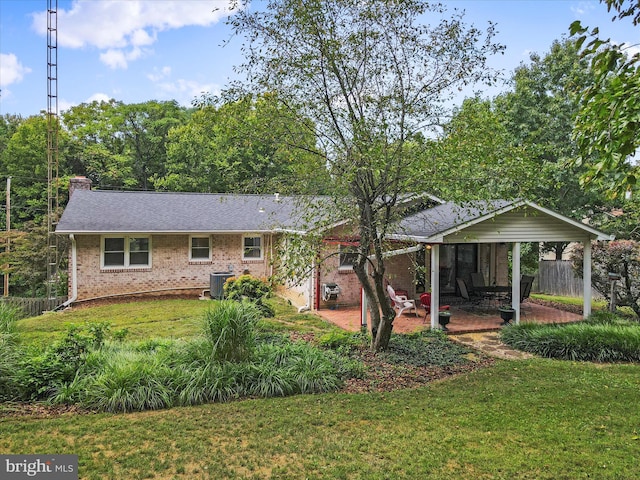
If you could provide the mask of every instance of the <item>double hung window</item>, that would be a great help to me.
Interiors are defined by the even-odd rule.
[[[127,236],[113,237],[109,236],[102,239],[102,268],[138,268],[151,266],[151,241],[149,236]]]

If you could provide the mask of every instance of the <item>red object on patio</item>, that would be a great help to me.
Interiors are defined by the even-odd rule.
[[[420,295],[420,303],[426,312],[425,317],[425,322],[427,317],[430,313],[431,305],[431,293],[425,292]],[[450,305],[443,305],[439,307],[439,311],[446,311],[450,310]]]

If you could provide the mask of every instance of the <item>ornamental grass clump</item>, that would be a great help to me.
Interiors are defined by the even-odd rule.
[[[18,388],[15,377],[15,373],[18,368],[19,360],[19,351],[17,347],[17,334],[16,321],[20,315],[18,310],[4,303],[0,303],[0,400],[8,400],[12,399],[18,395]]]
[[[256,326],[261,317],[258,307],[249,302],[221,301],[216,303],[205,313],[203,331],[210,347],[210,359],[214,362],[240,362],[249,360],[254,350],[256,337]]]
[[[548,325],[528,323],[506,327],[502,330],[501,337],[505,343],[515,348],[544,357],[577,361],[614,362],[640,362],[640,325],[615,321],[610,317],[605,317],[603,323],[592,320],[575,324],[556,324]]]

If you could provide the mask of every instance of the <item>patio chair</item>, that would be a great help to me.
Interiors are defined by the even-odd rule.
[[[479,272],[475,272],[470,274],[471,280],[471,289],[475,289],[479,287],[485,287],[486,285],[483,274]]]
[[[427,318],[431,311],[431,293],[425,292],[420,295],[420,302],[421,306],[425,309],[425,313],[424,322],[426,323]],[[441,305],[438,310],[441,311],[450,311],[450,305]]]
[[[396,295],[395,291],[391,285],[387,285],[387,290],[390,298],[393,303],[393,307],[397,310],[396,317],[397,318],[406,310],[414,310],[416,317],[418,317],[418,313],[416,305],[415,300],[409,299],[405,296],[401,295]]]
[[[480,293],[478,294],[474,294],[470,293],[469,289],[466,282],[461,278],[457,277],[456,280],[461,297],[472,306],[478,306],[486,300],[491,299],[491,296]]]
[[[521,277],[520,290],[520,301],[521,303],[528,299],[530,295],[534,278],[533,276],[528,276],[524,275]]]

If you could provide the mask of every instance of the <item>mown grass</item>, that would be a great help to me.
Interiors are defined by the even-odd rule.
[[[639,365],[598,365],[537,359],[528,361],[507,362],[419,389],[380,394],[329,394],[245,401],[122,415],[69,415],[50,418],[0,418],[0,453],[27,453],[50,452],[79,454],[81,479],[125,478],[188,479],[210,478],[349,479],[575,479],[579,478],[622,479],[635,478],[640,450],[640,410],[634,408],[640,386]]]
[[[376,394],[352,394],[336,393],[238,401],[127,414],[71,414],[40,418],[36,416],[10,417],[11,405],[0,405],[0,453],[32,453],[53,452],[79,455],[81,479],[127,478],[186,479],[212,478],[345,479],[576,479],[580,478],[625,479],[637,478],[637,459],[640,454],[640,410],[635,408],[640,381],[640,364],[602,364],[536,359],[525,361],[497,362],[495,366],[434,383],[427,387]],[[344,341],[333,337],[332,328],[312,315],[299,315],[282,303],[282,326],[275,319],[268,322],[274,332],[283,329],[325,332],[328,343]],[[46,336],[37,325],[26,323],[36,339]],[[119,316],[129,307],[121,306]]]
[[[554,302],[557,303],[569,305],[573,305],[583,307],[583,301],[582,297],[559,296],[555,295],[551,295],[539,293],[532,293],[530,298]],[[603,309],[607,307],[607,302],[603,299],[593,299],[592,302],[592,309]]]
[[[136,340],[151,338],[190,338],[198,334],[202,318],[211,305],[212,301],[190,300],[151,300],[77,308],[64,312],[48,313],[43,316],[24,319],[17,322],[23,342],[45,344],[61,338],[69,325],[82,325],[105,322],[111,325],[112,330],[128,329],[127,339]],[[276,319],[265,319],[262,323],[263,329],[275,332],[296,330],[300,332],[319,331],[331,331],[337,328],[315,315],[299,314],[283,300],[276,298],[271,302],[276,311]]]

